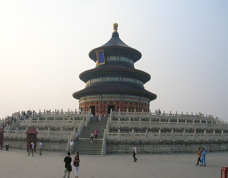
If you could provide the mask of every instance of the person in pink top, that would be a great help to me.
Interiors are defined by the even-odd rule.
[[[95,139],[97,139],[98,131],[95,129],[94,131]]]

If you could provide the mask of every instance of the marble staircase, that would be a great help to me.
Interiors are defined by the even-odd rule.
[[[97,118],[93,117],[90,121],[87,127],[84,127],[80,136],[78,142],[75,141],[73,152],[74,153],[79,152],[79,154],[94,155],[101,155],[102,147],[102,142],[104,129],[106,128],[107,120],[107,118],[103,117],[102,117],[101,121],[98,121]],[[91,141],[90,143],[90,135],[92,131],[94,133],[95,128],[96,129],[98,130],[98,136],[96,140],[94,136],[93,144]]]

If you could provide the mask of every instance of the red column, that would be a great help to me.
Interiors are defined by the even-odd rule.
[[[119,101],[121,102],[120,105],[120,110],[122,113],[123,109],[123,101]]]
[[[141,103],[138,103],[139,107],[139,111],[137,112],[142,112],[141,108],[142,109],[141,107]]]

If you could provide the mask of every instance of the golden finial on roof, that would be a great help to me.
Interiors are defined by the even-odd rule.
[[[117,32],[118,25],[119,24],[115,23],[114,22],[113,27],[114,32]]]

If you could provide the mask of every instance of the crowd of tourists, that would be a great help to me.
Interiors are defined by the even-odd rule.
[[[4,118],[3,118],[0,120],[4,122],[1,122],[1,129],[4,129],[7,125],[11,125],[11,124],[16,122],[18,119],[21,120],[27,119],[34,116],[39,115],[35,112],[37,111],[31,110],[33,111],[30,110],[26,111],[20,111],[16,113],[12,114],[12,116],[8,116]]]
[[[4,129],[7,125],[11,125],[12,123],[16,122],[17,118],[13,116],[7,116],[7,117],[2,119],[3,123],[1,125],[1,129]]]
[[[22,120],[27,119],[31,117],[36,116],[38,115],[35,110],[31,111],[31,110],[26,111],[28,112],[23,111],[19,112],[19,116],[20,120]]]

